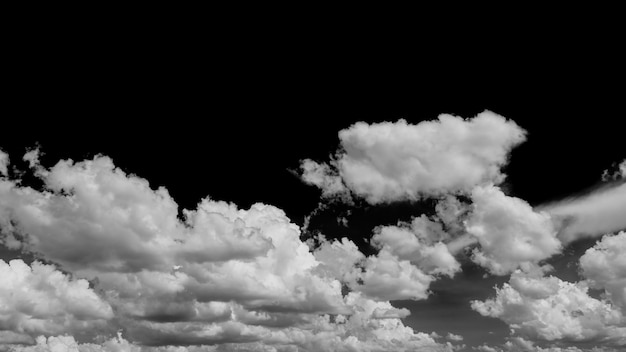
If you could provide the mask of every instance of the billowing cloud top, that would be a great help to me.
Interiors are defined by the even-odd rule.
[[[507,161],[508,154],[511,149],[525,140],[525,131],[513,122],[489,111],[486,111],[469,120],[445,114],[439,116],[437,121],[427,121],[412,125],[403,120],[373,124],[360,122],[339,132],[341,147],[336,159],[329,164],[319,164],[310,160],[303,160],[302,167],[304,181],[322,188],[326,195],[335,194],[347,189],[373,203],[386,202],[405,199],[417,199],[423,195],[436,195],[445,193],[471,190],[474,186],[489,182],[498,183],[504,179],[500,169]]]

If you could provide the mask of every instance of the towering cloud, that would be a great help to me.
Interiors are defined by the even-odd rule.
[[[302,164],[303,180],[322,188],[325,194],[332,194],[342,190],[344,185],[357,195],[365,198],[369,203],[377,203],[408,199],[417,199],[423,196],[438,195],[449,192],[470,191],[474,186],[488,182],[500,182],[504,177],[500,169],[507,161],[507,155],[511,149],[525,140],[525,131],[511,121],[491,112],[486,111],[469,120],[445,114],[439,116],[437,121],[427,121],[412,125],[403,120],[373,124],[360,122],[339,132],[340,148],[336,159],[329,164],[319,164],[307,159]]]

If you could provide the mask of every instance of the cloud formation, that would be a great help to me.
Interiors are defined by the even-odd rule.
[[[65,160],[46,170],[31,154],[32,167],[44,183],[44,190],[23,186],[14,180],[0,179],[0,223],[3,229],[0,239],[5,246],[33,253],[57,263],[80,279],[74,283],[50,266],[34,263],[30,272],[20,260],[2,269],[20,272],[17,278],[30,275],[27,281],[34,284],[52,281],[60,286],[52,296],[29,298],[57,302],[47,306],[36,324],[25,318],[16,322],[14,313],[7,311],[3,327],[16,333],[6,338],[16,343],[32,342],[41,333],[34,348],[56,350],[63,345],[72,350],[97,350],[103,348],[68,337],[48,337],[87,326],[84,321],[111,320],[107,331],[123,328],[128,339],[138,346],[197,346],[220,345],[214,350],[225,351],[251,350],[356,351],[411,350],[419,347],[451,352],[453,345],[437,341],[427,334],[414,331],[401,322],[410,312],[392,307],[390,299],[424,299],[428,294],[428,286],[435,278],[411,263],[385,251],[366,258],[351,241],[327,241],[313,252],[300,238],[300,229],[288,219],[283,211],[273,206],[257,204],[246,210],[229,203],[203,199],[194,210],[183,210],[183,219],[178,218],[178,206],[164,188],[152,189],[147,181],[116,168],[111,159],[101,156],[81,162]],[[11,301],[8,306],[25,307],[22,303]],[[4,299],[16,299],[9,292]],[[93,292],[85,278],[93,282]]]
[[[470,120],[446,114],[439,115],[438,120],[410,124],[403,120],[371,124],[360,122],[339,132],[340,146],[336,159],[327,164],[306,160],[302,162],[302,179],[306,182],[320,187],[325,195],[331,195],[343,190],[344,185],[355,194],[373,204],[401,200],[414,200],[422,197],[463,191],[468,192],[475,186],[488,182],[497,183],[505,178],[499,169],[506,163],[509,151],[525,140],[525,131],[515,123],[487,110]]]

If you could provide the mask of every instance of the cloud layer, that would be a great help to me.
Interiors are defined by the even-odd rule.
[[[49,169],[39,163],[39,149],[30,150],[23,158],[44,186],[37,188],[25,186],[9,163],[9,156],[0,150],[0,245],[49,262],[0,261],[0,347],[26,351],[398,351],[453,351],[461,349],[465,337],[451,333],[442,335],[415,331],[402,322],[412,312],[392,305],[392,300],[426,300],[431,294],[431,284],[443,277],[454,278],[470,260],[495,275],[510,275],[509,282],[496,289],[494,297],[471,302],[475,313],[505,321],[513,331],[507,343],[498,347],[480,346],[481,351],[580,351],[555,346],[544,349],[533,344],[538,341],[568,344],[581,341],[617,346],[626,345],[626,233],[610,233],[624,228],[625,190],[621,170],[611,183],[589,195],[534,208],[522,199],[511,197],[500,188],[509,152],[526,139],[526,132],[511,121],[487,111],[469,119],[442,114],[437,120],[410,124],[403,120],[373,124],[359,123],[339,132],[340,149],[329,163],[302,160],[302,180],[323,189],[322,198],[338,198],[348,203],[353,195],[373,204],[434,198],[431,214],[416,214],[411,220],[377,225],[368,239],[375,253],[366,255],[350,239],[319,236],[302,241],[300,227],[292,222],[281,209],[260,202],[244,210],[233,204],[205,197],[192,209],[181,209],[165,188],[153,189],[146,179],[122,171],[105,155],[82,161],[62,160]],[[581,282],[569,282],[550,275],[545,262],[576,238],[608,233],[580,258]],[[590,288],[602,291],[601,297],[590,293]],[[330,205],[322,202],[318,210]]]

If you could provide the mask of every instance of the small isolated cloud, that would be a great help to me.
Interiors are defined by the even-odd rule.
[[[502,319],[515,333],[535,339],[550,341],[592,341],[602,344],[624,345],[626,333],[625,320],[621,312],[609,302],[590,297],[588,293],[588,287],[585,282],[573,283],[563,281],[553,276],[543,276],[537,273],[527,273],[520,271],[516,271],[511,276],[509,283],[505,283],[501,288],[497,288],[495,298],[479,301],[472,301],[471,307],[482,315]]]
[[[308,160],[302,162],[303,180],[321,188],[325,194],[331,194],[343,189],[344,185],[355,194],[374,204],[384,202],[418,199],[424,196],[439,195],[450,192],[469,191],[475,186],[488,182],[498,183],[505,178],[500,169],[506,162],[510,150],[525,140],[525,131],[513,122],[486,110],[470,120],[446,114],[439,115],[438,120],[410,124],[403,120],[371,124],[360,122],[339,132],[340,146],[336,159],[327,164],[321,164]]]
[[[104,301],[89,287],[89,283],[85,279],[73,280],[59,271],[53,265],[45,265],[35,261],[30,267],[18,258],[7,263],[0,259],[0,276],[2,284],[0,286],[0,326],[4,330],[8,330],[21,334],[55,334],[95,328],[104,326],[105,321],[113,318],[113,311],[110,305]]]
[[[30,168],[36,168],[40,166],[39,158],[40,158],[41,153],[39,148],[33,148],[24,154],[23,159],[24,161],[28,162]]]
[[[624,216],[626,207],[626,183],[618,182],[601,188],[583,196],[570,198],[538,207],[539,210],[549,213],[560,228],[558,236],[565,245],[580,238],[595,236],[626,229],[626,216]]]
[[[454,334],[452,333],[447,333],[449,334],[445,337],[449,340],[454,341],[462,341],[464,340],[463,336]]]
[[[534,211],[528,203],[518,198],[506,196],[499,187],[491,186],[484,187],[477,187],[472,191],[473,210],[466,222],[466,231],[478,240],[481,248],[474,251],[473,260],[495,274],[502,275],[512,272],[521,265],[535,263],[548,258],[561,251],[561,243],[556,237],[556,233],[550,217],[547,213]]]
[[[8,154],[7,154],[1,150],[0,151],[0,175],[4,176],[8,176],[8,172],[9,158]]]
[[[301,178],[305,183],[316,186],[322,190],[323,192],[322,196],[329,197],[346,193],[348,191],[341,178],[337,173],[335,169],[324,163],[321,164],[309,159],[301,161]]]

